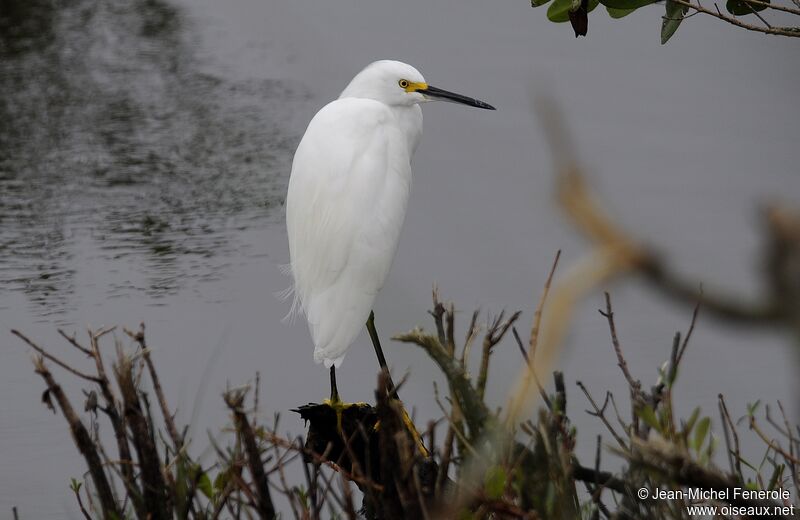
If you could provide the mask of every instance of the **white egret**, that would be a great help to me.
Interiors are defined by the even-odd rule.
[[[390,270],[406,210],[412,176],[411,160],[422,135],[421,103],[438,100],[450,101],[484,109],[495,109],[484,102],[430,86],[414,67],[397,61],[384,60],[372,63],[355,76],[338,98],[321,109],[311,121],[294,155],[286,202],[286,217],[290,254],[290,270],[294,280],[292,312],[305,312],[315,349],[313,359],[331,369],[332,400],[339,401],[335,386],[335,369],[341,364],[347,350],[366,322],[382,369],[387,367],[374,329],[372,305]]]

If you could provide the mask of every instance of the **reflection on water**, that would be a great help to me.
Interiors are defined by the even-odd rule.
[[[203,64],[192,48],[191,34],[179,10],[158,0],[102,1],[0,0],[0,291],[23,290],[43,315],[67,310],[73,288],[76,261],[108,261],[140,276],[114,279],[108,297],[138,290],[156,296],[172,293],[196,281],[219,276],[225,264],[217,258],[236,249],[235,238],[225,230],[246,228],[268,219],[272,208],[280,205],[294,136],[282,135],[281,124],[289,114],[289,101],[297,98],[290,87],[278,81],[232,80],[202,71]]]

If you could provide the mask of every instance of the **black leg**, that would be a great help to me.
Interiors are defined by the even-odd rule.
[[[340,401],[339,395],[336,382],[335,366],[330,366],[330,379],[331,391],[330,400],[335,403]]]
[[[381,369],[385,372],[388,379],[388,386],[390,389],[390,393],[396,397],[396,388],[392,380],[385,357],[383,353],[378,335],[374,323],[374,312],[371,311],[367,321],[366,326],[374,348]]]
[[[380,343],[376,328],[374,322],[374,312],[371,312],[366,324],[380,366],[386,375],[390,397],[400,400],[396,388],[391,377]],[[404,407],[401,410],[403,415],[402,419],[406,427],[411,434],[420,452],[426,457],[430,455],[414,425]]]

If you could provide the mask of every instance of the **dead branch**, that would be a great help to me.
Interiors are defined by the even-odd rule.
[[[139,344],[150,375],[154,390],[156,394],[168,433],[173,443],[173,447],[176,453],[180,452],[184,443],[184,439],[179,434],[176,427],[173,416],[170,412],[161,384],[150,355],[150,351],[147,347],[145,339],[145,326],[142,322],[138,331],[134,333],[127,329],[124,330],[126,334]]]
[[[114,371],[122,396],[125,418],[137,456],[141,474],[143,506],[153,520],[166,520],[170,517],[168,503],[167,487],[161,469],[160,459],[152,432],[152,423],[145,414],[149,410],[143,409],[135,383],[133,358],[123,354],[114,366]]]
[[[17,330],[12,329],[11,333],[23,340],[29,346],[38,352],[42,357],[47,359],[76,376],[82,379],[97,383],[99,383],[100,379],[94,376],[81,372],[62,361],[58,358],[50,354],[23,334]]]
[[[57,383],[45,365],[43,356],[36,356],[34,360],[35,370],[44,380],[50,393],[55,397],[63,414],[69,425],[73,440],[86,461],[102,510],[102,517],[108,519],[121,518],[121,514],[116,505],[111,487],[103,468],[103,464],[89,433],[74,410],[66,395]]]
[[[275,518],[275,511],[269,489],[268,481],[264,469],[260,453],[253,430],[246,415],[242,409],[246,390],[228,391],[223,396],[226,404],[233,413],[235,426],[244,445],[247,456],[248,466],[255,485],[256,495],[253,499],[256,505],[256,509],[262,518],[269,519]],[[243,486],[249,489],[247,485]]]

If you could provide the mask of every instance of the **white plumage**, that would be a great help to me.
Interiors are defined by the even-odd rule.
[[[419,103],[439,98],[491,109],[482,102],[430,87],[419,72],[409,65],[394,61],[380,61],[371,64],[356,76],[338,98],[321,109],[311,121],[295,153],[286,202],[286,216],[294,296],[293,311],[301,310],[305,313],[315,347],[314,359],[328,367],[340,365],[348,348],[366,322],[377,294],[388,275],[405,215],[412,177],[411,160],[422,134],[422,115]]]

